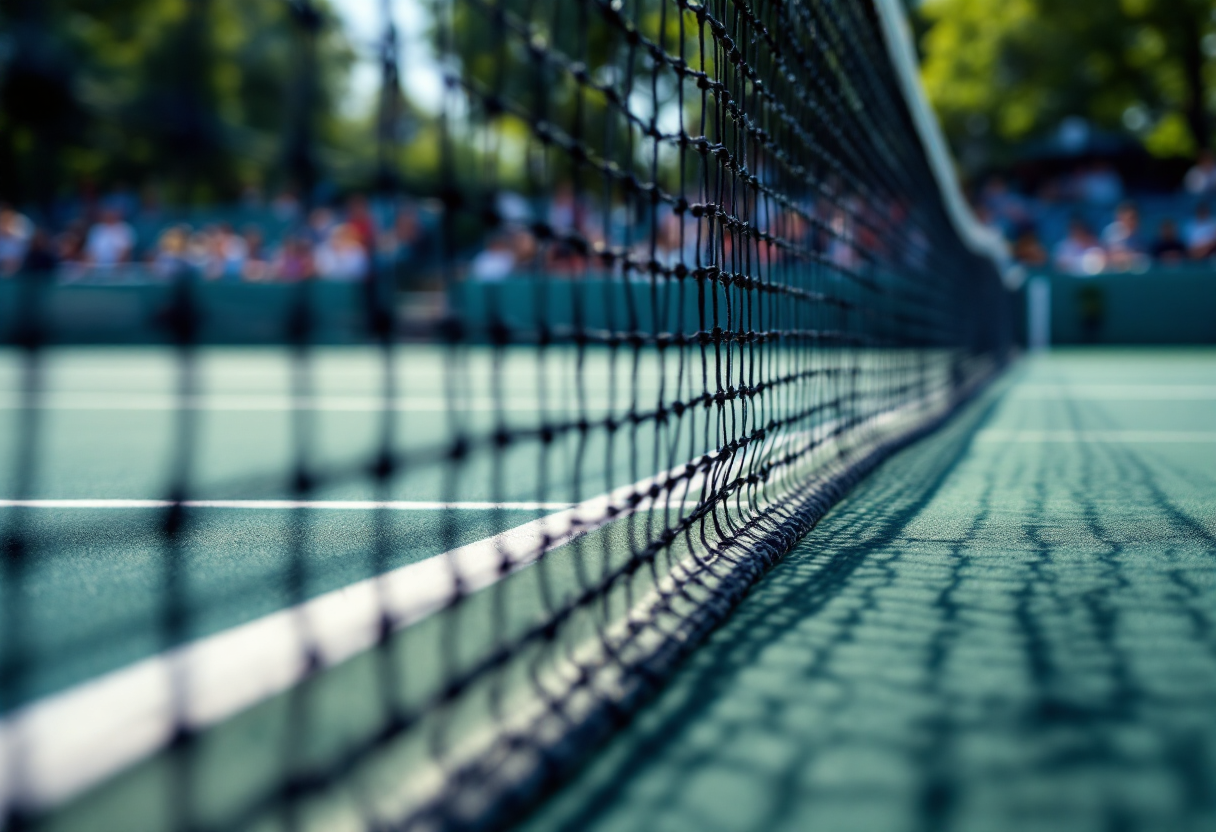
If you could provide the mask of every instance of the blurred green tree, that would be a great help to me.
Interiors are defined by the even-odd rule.
[[[1203,0],[924,0],[917,11],[925,86],[951,140],[960,153],[978,148],[992,161],[999,161],[1015,144],[1048,131],[1070,116],[1082,116],[1100,128],[1122,130],[1136,136],[1150,152],[1160,156],[1187,155],[1211,146],[1213,110],[1216,106],[1216,1]]]
[[[158,185],[175,201],[188,202],[230,198],[248,184],[263,184],[268,174],[286,177],[285,140],[288,125],[307,120],[319,147],[342,143],[342,114],[336,103],[345,90],[353,53],[324,1],[318,3],[317,80],[309,95],[300,93],[306,77],[302,60],[307,40],[287,0],[0,0],[0,31],[6,32],[0,53],[0,197],[24,202],[46,200],[62,189],[86,180],[99,184]]]

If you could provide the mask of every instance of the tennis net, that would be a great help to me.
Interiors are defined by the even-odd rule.
[[[326,147],[315,126],[320,47],[335,21],[310,0],[256,1],[279,9],[294,59],[282,166],[313,224],[285,222],[276,281],[235,283],[166,241],[153,266],[107,267],[26,259],[26,269],[0,286],[4,302],[2,572],[0,587],[0,802],[9,829],[488,828],[518,819],[646,700],[668,674],[861,475],[942,420],[1002,366],[1012,345],[1008,305],[998,247],[969,218],[914,80],[895,5],[847,0],[444,0],[410,8],[425,28],[414,69],[434,79],[429,110],[402,97],[399,32],[390,21],[379,49],[381,83],[371,225],[400,234],[361,242],[356,214],[308,254],[304,248],[325,219]],[[202,28],[209,6],[193,3]]]

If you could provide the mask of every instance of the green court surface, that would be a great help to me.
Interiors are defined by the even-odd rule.
[[[524,825],[528,832],[559,830],[678,832],[765,830],[980,832],[990,830],[1199,832],[1216,828],[1216,350],[1063,351],[1028,358],[942,430],[891,459],[834,509],[783,563],[774,569],[646,710],[571,784]]]
[[[572,443],[498,449],[484,440],[500,424],[521,432],[580,412],[596,422],[629,407],[624,381],[640,378],[643,397],[664,380],[655,369],[591,358],[578,368],[570,351],[552,350],[538,373],[534,351],[506,352],[496,364],[485,351],[469,350],[456,365],[442,348],[408,347],[397,350],[392,404],[387,413],[379,353],[369,349],[315,349],[307,368],[309,387],[294,388],[292,358],[286,350],[210,350],[200,354],[194,391],[181,397],[179,356],[165,349],[58,350],[48,355],[41,385],[32,482],[26,483],[20,523],[33,551],[23,578],[23,637],[33,657],[14,705],[53,693],[190,639],[212,634],[353,583],[490,537],[640,479],[667,461],[653,459],[654,431],[636,430],[609,453],[601,436],[585,442],[576,478],[571,476]],[[0,360],[0,530],[16,520],[16,495],[24,403],[19,355],[10,352]],[[166,550],[161,501],[169,495],[181,449],[189,451],[185,490],[189,528],[178,549]],[[386,428],[404,471],[384,492],[377,489],[370,470]],[[300,446],[316,483],[303,510],[294,506],[292,480]],[[459,435],[482,439],[461,465],[448,465],[447,451]],[[167,641],[164,622],[168,603],[178,606],[184,631]],[[197,421],[183,430],[180,404]],[[690,437],[689,456],[702,440]]]
[[[893,457],[853,491],[747,599],[626,730],[524,825],[531,832],[555,830],[1116,830],[1211,830],[1216,818],[1216,351],[1062,351],[1023,359],[934,434]],[[633,389],[643,398],[692,386],[688,372],[553,350],[538,372],[534,352],[464,352],[457,366],[443,349],[405,347],[398,352],[390,408],[372,350],[316,350],[305,387],[294,386],[290,355],[278,350],[212,350],[199,355],[198,387],[184,400],[173,389],[181,366],[171,352],[148,350],[54,351],[45,369],[33,481],[18,482],[22,447],[0,446],[5,503],[0,523],[20,523],[32,549],[21,578],[22,708],[64,699],[60,713],[86,713],[102,699],[71,699],[97,678],[118,678],[183,643],[261,626],[293,606],[336,597],[356,621],[320,646],[329,668],[297,696],[287,693],[299,667],[254,668],[271,682],[251,692],[233,684],[231,667],[176,706],[207,729],[189,760],[191,816],[200,828],[281,828],[243,813],[297,765],[282,753],[306,714],[295,757],[319,765],[362,747],[384,727],[383,673],[395,674],[397,707],[423,709],[452,676],[546,619],[595,575],[620,566],[642,524],[670,524],[697,499],[695,491],[592,530],[450,611],[426,616],[371,653],[380,594],[366,588],[375,577],[444,563],[441,553],[471,547],[684,462],[714,444],[707,432],[675,438],[636,428],[612,445],[473,449],[459,466],[444,454],[457,438],[491,435],[499,417],[516,429],[541,428],[547,420],[625,414]],[[162,734],[132,742],[100,734],[35,761],[50,789],[71,797],[40,829],[129,832],[174,827],[171,784],[183,769]],[[529,715],[539,704],[526,666],[491,683],[484,699],[397,744],[376,744],[376,753],[311,802],[300,829],[356,828],[369,782],[386,817],[434,780],[433,751],[475,739],[488,714]],[[571,651],[626,613],[655,580],[641,572],[571,630]],[[189,446],[187,532],[169,544],[162,525],[175,454]],[[0,360],[0,438],[23,437],[20,360]],[[299,629],[303,616],[280,631],[248,633],[249,655],[299,661]],[[391,487],[376,489],[367,467],[387,429],[406,471]],[[295,442],[305,440],[318,484],[301,507],[290,485]],[[105,750],[102,769],[65,776],[55,767],[82,749]],[[131,718],[160,707],[170,694],[138,679],[126,679],[141,698]],[[435,570],[408,573],[424,589],[437,587]],[[656,448],[680,448],[678,458],[657,458]]]
[[[34,386],[21,354],[0,354],[0,530],[23,540],[23,555],[0,576],[7,611],[0,632],[0,655],[17,656],[20,673],[6,676],[0,750],[11,735],[29,803],[48,815],[45,828],[136,831],[181,827],[183,811],[201,828],[246,828],[261,818],[280,785],[298,769],[358,769],[312,802],[310,828],[325,829],[334,812],[356,817],[372,802],[388,816],[399,810],[401,771],[411,772],[403,790],[434,785],[437,748],[461,755],[506,713],[532,719],[545,703],[536,693],[537,669],[602,646],[603,634],[650,597],[657,579],[688,558],[690,540],[674,540],[654,569],[624,571],[641,544],[695,510],[701,487],[691,474],[656,501],[649,479],[718,447],[720,428],[764,423],[796,393],[779,390],[745,413],[739,402],[687,411],[677,426],[630,418],[649,402],[694,401],[704,367],[685,356],[566,349],[456,350],[408,345],[394,350],[389,385],[383,355],[369,348],[312,349],[304,366],[283,349],[201,349],[189,379],[181,356],[163,348],[48,351]],[[824,356],[823,367],[852,367],[876,387],[827,368],[802,394],[829,405],[813,410],[796,436],[759,441],[732,457],[738,467],[757,455],[785,453],[787,441],[814,442],[835,461],[840,448],[942,407],[950,366],[944,353],[855,353]],[[883,372],[897,374],[911,361],[920,373],[923,403],[825,444],[844,406],[882,410]],[[431,717],[452,683],[508,649],[519,658],[469,697],[473,704]],[[385,738],[386,708],[415,716],[424,727],[396,743]],[[559,614],[567,616],[561,643],[520,644]],[[780,376],[806,357],[775,348],[763,358],[764,371]],[[399,475],[377,487],[371,468],[382,446],[391,448]],[[619,424],[537,442],[547,424]],[[165,525],[170,498],[184,501],[184,531],[170,537]],[[186,806],[164,782],[178,777],[185,758],[190,774]],[[186,752],[173,745],[173,732],[183,722],[202,737]],[[291,483],[302,460],[315,484],[303,496]],[[561,614],[594,588],[599,601]],[[377,647],[380,628],[390,619],[395,635]],[[390,784],[370,801],[366,781]],[[728,523],[736,509],[724,504],[715,519]],[[529,440],[500,445],[497,432]],[[456,594],[469,596],[457,607],[443,609]],[[569,684],[548,670],[544,683]]]
[[[307,387],[296,386],[291,354],[284,350],[203,350],[191,391],[180,393],[180,357],[165,349],[56,350],[48,355],[40,383],[37,432],[29,437],[20,427],[25,403],[19,354],[0,355],[0,530],[19,519],[33,554],[23,573],[23,639],[32,657],[14,704],[23,704],[188,640],[212,634],[351,584],[489,538],[683,463],[712,447],[713,436],[695,429],[673,438],[651,423],[631,427],[625,415],[636,402],[692,398],[698,367],[649,355],[634,359],[553,347],[538,364],[534,350],[465,350],[455,357],[441,348],[407,346],[396,351],[392,391],[386,400],[380,353],[370,349],[315,349],[307,366]],[[495,429],[539,432],[546,423],[577,418],[596,424],[614,417],[625,427],[612,441],[601,431],[566,437],[543,448],[534,441],[498,449],[491,440]],[[163,528],[164,507],[184,450],[188,533],[167,552]],[[385,430],[403,472],[381,492],[370,473]],[[302,510],[293,501],[292,480],[300,447],[315,483]],[[34,444],[34,476],[19,485],[21,442]],[[473,443],[461,464],[449,464],[448,451],[461,436]],[[163,620],[171,602],[184,629],[167,641]],[[781,373],[782,355],[776,350],[771,371]]]

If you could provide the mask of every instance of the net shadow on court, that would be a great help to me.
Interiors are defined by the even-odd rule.
[[[851,493],[745,600],[727,624],[675,676],[667,690],[565,791],[520,827],[525,830],[658,828],[667,829],[1020,829],[1031,820],[1045,830],[1085,827],[1203,829],[1216,817],[1211,748],[1216,732],[1206,703],[1216,687],[1211,555],[1216,538],[1195,507],[1178,508],[1179,492],[1209,493],[1214,481],[1196,465],[1155,453],[1156,447],[1097,440],[1041,446],[984,439],[984,430],[1026,418],[1000,398],[1025,375],[1017,378],[934,436],[901,453]],[[1114,426],[1102,413],[1067,401],[1039,417],[1082,435]]]

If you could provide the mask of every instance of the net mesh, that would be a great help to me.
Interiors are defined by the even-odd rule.
[[[901,445],[935,426],[999,367],[1009,346],[1008,313],[996,266],[968,248],[951,222],[869,3],[756,0],[447,0],[423,7],[438,102],[403,156],[397,31],[384,36],[375,198],[384,228],[420,229],[391,251],[376,245],[365,279],[230,287],[183,258],[138,289],[148,334],[103,332],[71,311],[131,288],[95,286],[33,263],[6,285],[5,426],[0,704],[3,709],[3,803],[9,828],[455,828],[505,825],[528,809],[644,702],[671,669],[856,480]],[[317,100],[317,45],[330,22],[307,0],[286,4],[294,58],[284,165],[309,203],[326,173],[309,105]],[[154,492],[106,483],[128,467]],[[143,346],[82,350],[79,345],[127,340]]]

